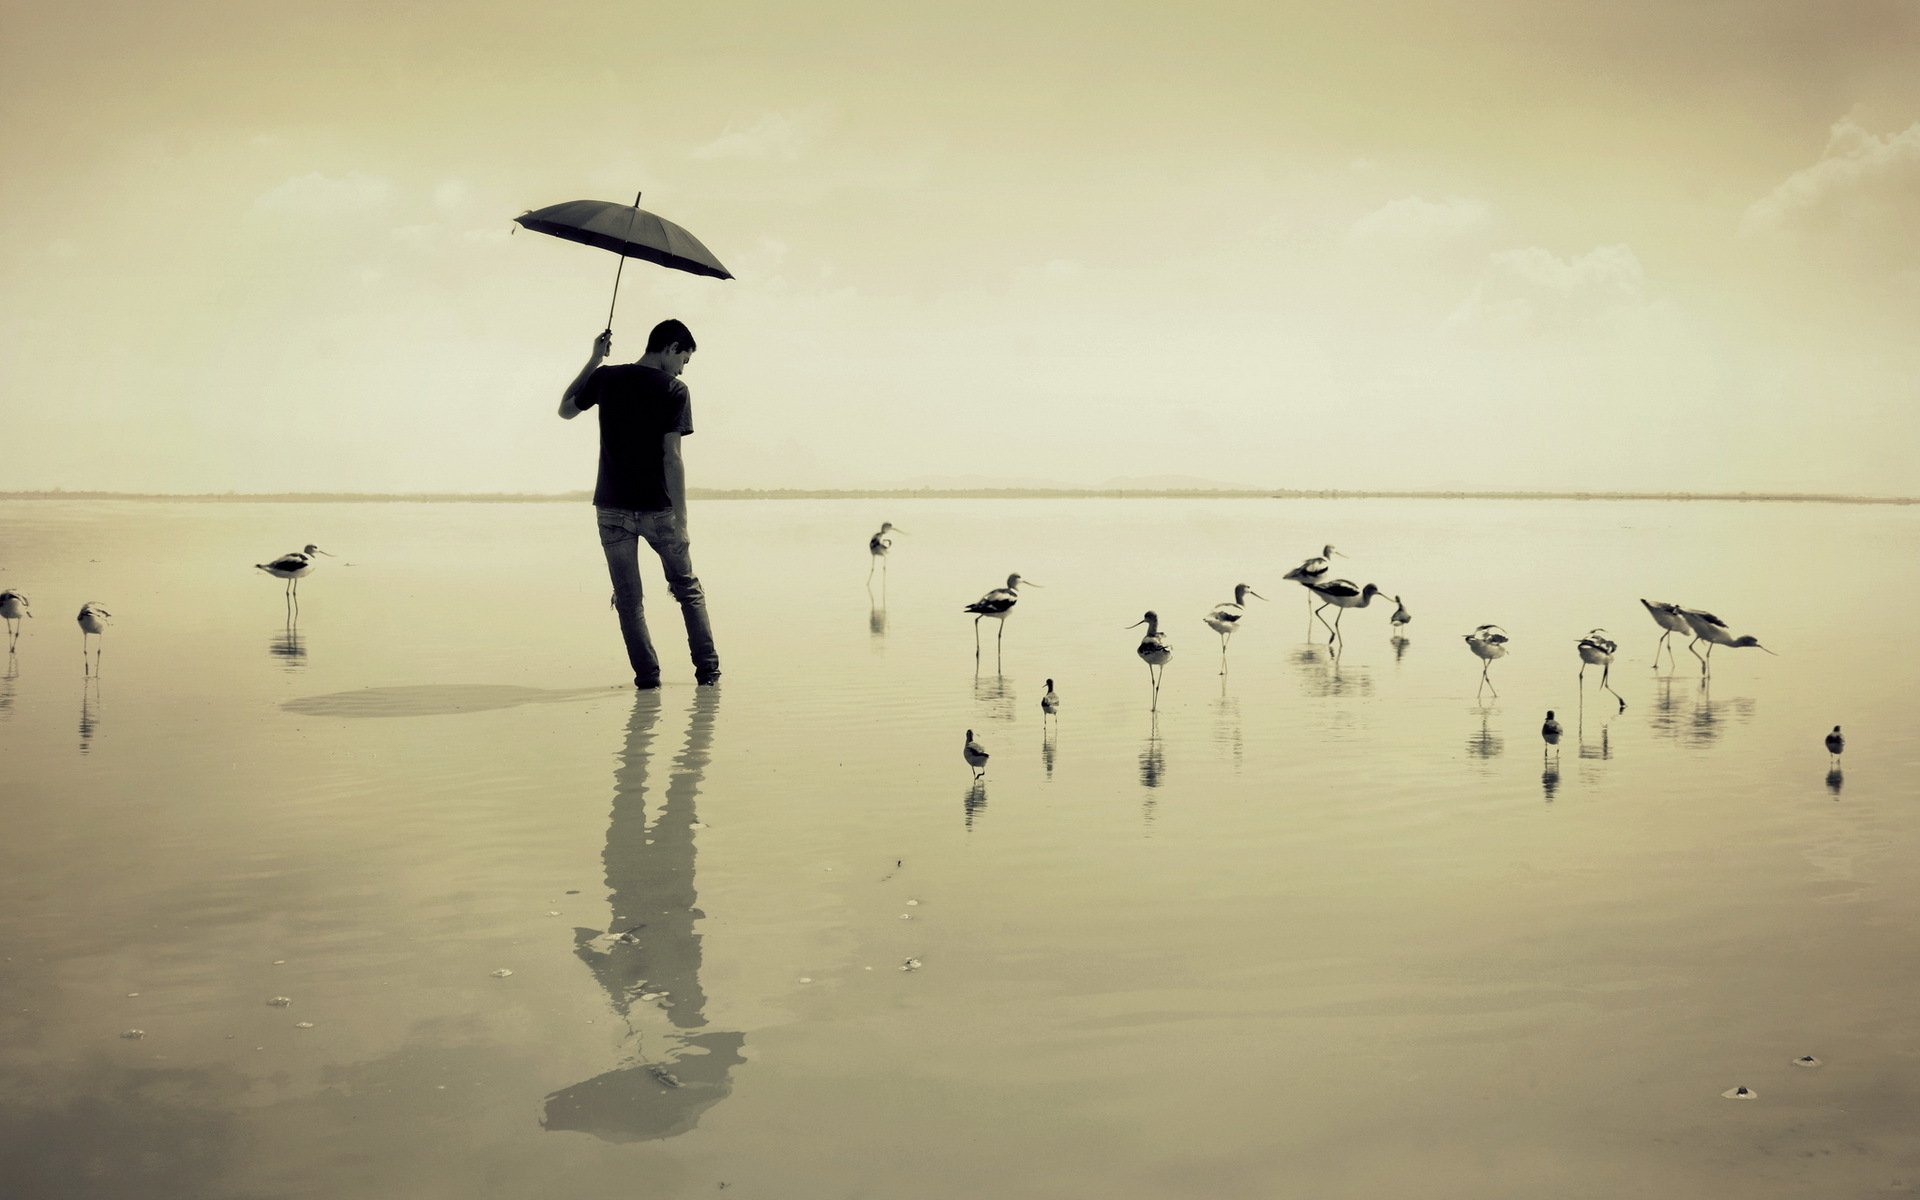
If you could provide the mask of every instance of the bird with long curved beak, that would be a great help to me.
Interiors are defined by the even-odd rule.
[[[976,660],[981,655],[978,629],[981,618],[992,618],[1001,622],[997,642],[997,652],[1004,639],[1004,621],[1018,602],[1020,587],[1041,587],[1016,573],[1009,575],[1005,587],[992,589],[975,602],[964,607],[963,611],[975,614],[976,648]]]
[[[308,544],[302,550],[287,553],[267,563],[257,563],[255,567],[275,577],[287,581],[286,594],[290,602],[297,604],[298,581],[312,571],[317,564],[316,555],[334,556],[313,544]]]
[[[1735,637],[1726,623],[1713,614],[1699,609],[1680,608],[1679,611],[1696,637],[1687,648],[1701,661],[1703,677],[1710,673],[1710,657],[1715,646],[1723,645],[1732,648],[1759,648],[1771,655],[1778,656],[1774,652],[1763,646],[1751,635]],[[1703,657],[1694,647],[1700,639],[1709,642],[1709,651]]]
[[[1331,568],[1331,557],[1347,557],[1331,544],[1326,544],[1319,555],[1308,558],[1282,576],[1283,580],[1297,582],[1311,591],[1312,585],[1327,576]],[[1310,594],[1308,598],[1309,612],[1314,612],[1315,598]]]
[[[29,598],[24,593],[10,589],[0,591],[0,617],[4,618],[7,627],[9,643],[9,654],[14,653],[20,636],[19,621],[31,617]]]
[[[883,566],[892,544],[889,533],[907,533],[890,522],[883,522],[882,527],[869,539],[869,549],[871,558],[868,582],[870,583],[875,566]]]
[[[1142,620],[1127,627],[1129,629],[1138,627],[1143,624],[1147,626],[1147,631],[1136,649],[1137,656],[1148,665],[1152,687],[1152,710],[1157,712],[1157,698],[1164,667],[1171,657],[1171,650],[1164,633],[1160,631],[1158,614],[1150,610],[1144,614]]]
[[[1584,671],[1589,664],[1602,666],[1601,688],[1615,695],[1621,713],[1625,711],[1625,702],[1618,692],[1610,688],[1608,681],[1610,666],[1618,645],[1607,636],[1605,630],[1596,628],[1577,642],[1577,651],[1582,662],[1579,678],[1584,696]]]
[[[1482,689],[1492,689],[1497,699],[1497,688],[1492,687],[1488,671],[1491,661],[1507,655],[1509,638],[1501,627],[1493,624],[1483,624],[1464,637],[1467,646],[1475,655],[1483,659]]]
[[[1216,605],[1203,618],[1203,622],[1220,635],[1222,650],[1221,674],[1227,674],[1226,662],[1228,641],[1245,616],[1244,600],[1249,596],[1266,599],[1244,582],[1234,587],[1234,600]]]

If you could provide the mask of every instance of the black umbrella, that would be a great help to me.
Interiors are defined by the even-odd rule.
[[[539,232],[612,251],[620,256],[614,286],[613,303],[617,305],[617,290],[625,259],[630,257],[698,275],[730,280],[733,276],[696,237],[677,224],[638,207],[640,194],[632,205],[590,200],[570,201],[527,212],[514,219],[519,225]],[[608,326],[610,332],[614,306],[610,303]]]

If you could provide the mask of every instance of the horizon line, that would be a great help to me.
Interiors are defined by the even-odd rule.
[[[1900,505],[1920,504],[1920,497],[1760,491],[1718,492],[1567,490],[1421,489],[1333,489],[1054,487],[1009,486],[1005,487],[837,488],[690,488],[690,500],[838,499],[1069,499],[1092,498],[1220,499],[1329,499],[1717,501]],[[0,492],[0,500],[69,500],[309,503],[550,503],[590,501],[591,492],[537,493],[479,492],[126,492],[54,488]]]

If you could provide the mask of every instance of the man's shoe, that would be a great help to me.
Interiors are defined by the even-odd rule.
[[[635,678],[635,685],[638,690],[658,690],[661,685],[660,680],[657,676],[650,679]]]
[[[721,678],[721,673],[718,669],[708,672],[700,672],[696,674],[696,682],[700,685],[706,685],[717,684]]]

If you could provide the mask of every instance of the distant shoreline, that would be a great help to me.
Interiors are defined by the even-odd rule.
[[[724,489],[692,488],[689,495],[695,500],[865,500],[966,499],[1001,500],[1090,499],[1452,500],[1647,501],[1802,503],[1861,505],[1909,505],[1920,503],[1920,498],[1849,495],[1824,493],[1408,490],[996,488],[863,489]],[[17,501],[76,500],[164,502],[339,503],[587,503],[591,495],[586,491],[554,494],[500,493],[153,493],[57,490],[0,492],[0,499]]]

